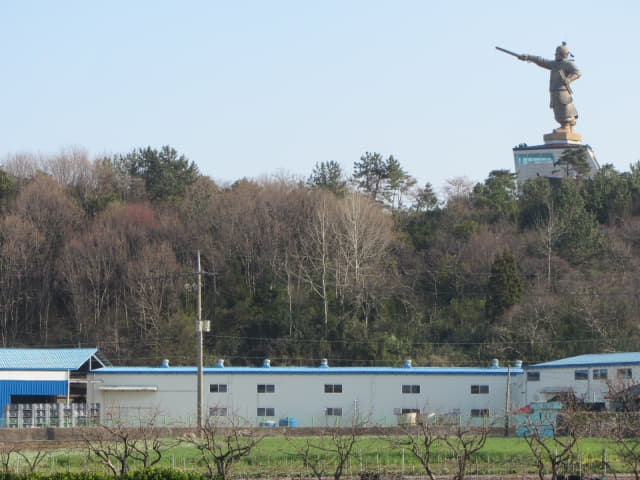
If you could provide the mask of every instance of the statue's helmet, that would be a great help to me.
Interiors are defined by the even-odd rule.
[[[556,48],[556,50],[555,55],[557,60],[566,59],[569,55],[569,50],[567,46],[566,47],[566,42],[563,41],[561,45]]]

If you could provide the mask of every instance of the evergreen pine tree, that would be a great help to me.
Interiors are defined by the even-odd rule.
[[[497,318],[513,306],[521,302],[523,294],[523,285],[519,274],[516,260],[514,255],[510,251],[506,251],[494,260],[488,282],[488,291],[485,304],[485,312],[488,318]]]

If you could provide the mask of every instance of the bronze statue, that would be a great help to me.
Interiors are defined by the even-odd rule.
[[[561,126],[559,130],[569,132],[573,132],[572,128],[576,123],[578,116],[576,109],[573,103],[572,92],[570,84],[582,75],[571,59],[569,60],[570,53],[565,41],[562,44],[556,48],[554,60],[545,59],[541,57],[524,54],[517,54],[499,47],[495,47],[499,50],[514,56],[523,61],[532,62],[543,68],[550,70],[550,82],[549,86],[550,96],[550,107],[554,112],[555,119]]]

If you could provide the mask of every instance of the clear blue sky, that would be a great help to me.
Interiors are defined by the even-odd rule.
[[[307,177],[317,162],[335,160],[348,172],[365,151],[393,154],[411,175],[440,189],[448,178],[463,176],[482,182],[492,169],[513,168],[511,147],[520,143],[537,144],[556,125],[548,105],[548,71],[497,52],[495,46],[552,58],[556,45],[566,40],[583,75],[574,85],[574,100],[580,116],[576,130],[594,150],[600,163],[612,163],[623,172],[640,157],[637,146],[640,72],[640,1],[529,2],[503,1],[357,0],[287,0],[165,1],[157,0],[63,1],[3,0],[0,4],[0,36],[2,59],[0,82],[0,159],[18,152],[51,154],[72,146],[84,147],[93,156],[128,152],[137,147],[171,145],[197,164],[202,172],[220,182],[280,173]]]

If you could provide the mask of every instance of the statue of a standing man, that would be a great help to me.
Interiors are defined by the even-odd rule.
[[[578,116],[577,111],[573,103],[572,92],[570,84],[581,76],[581,73],[572,61],[568,60],[569,52],[565,41],[561,45],[556,48],[554,60],[545,59],[541,57],[524,54],[516,56],[521,60],[532,62],[551,71],[549,88],[550,92],[550,106],[553,110],[556,121],[561,125],[560,131],[573,132],[572,128],[576,123]]]

